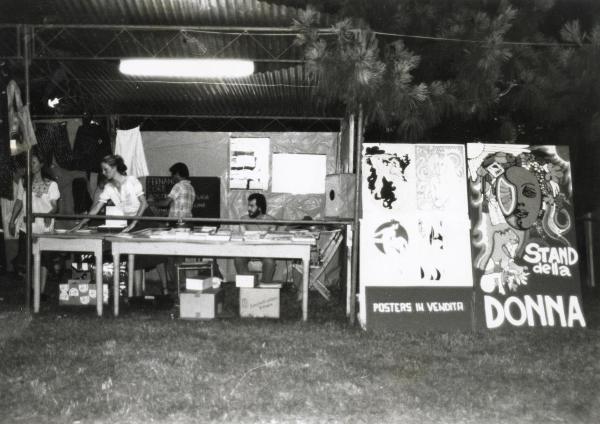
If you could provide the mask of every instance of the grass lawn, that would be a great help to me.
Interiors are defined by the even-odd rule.
[[[284,312],[282,320],[246,320],[235,317],[210,321],[187,321],[173,318],[173,309],[162,307],[125,307],[121,317],[95,317],[95,308],[69,309],[46,304],[41,314],[33,316],[20,312],[17,305],[5,301],[0,313],[0,421],[14,423],[56,423],[231,422],[291,423],[364,422],[420,423],[424,422],[493,423],[600,422],[600,327],[598,297],[588,296],[585,310],[589,328],[584,330],[535,330],[451,333],[369,333],[347,326],[342,305],[329,308],[312,293],[309,323],[299,323],[300,307],[291,301],[292,295],[284,293]]]

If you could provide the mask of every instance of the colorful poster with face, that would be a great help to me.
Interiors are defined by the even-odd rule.
[[[567,148],[551,146],[501,145],[476,143],[467,145],[469,198],[472,226],[472,243],[474,276],[478,299],[478,315],[487,328],[507,326],[586,326],[581,308],[578,254],[576,247],[569,154]]]

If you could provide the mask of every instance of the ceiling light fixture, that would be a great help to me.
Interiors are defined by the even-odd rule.
[[[121,59],[119,68],[120,72],[124,74],[135,76],[171,77],[188,78],[235,78],[249,76],[254,72],[254,63],[248,60],[230,59],[169,59],[165,58],[155,59]]]

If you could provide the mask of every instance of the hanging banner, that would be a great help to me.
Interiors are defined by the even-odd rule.
[[[369,327],[442,328],[470,327],[471,313],[472,272],[466,182],[466,166],[464,146],[452,145],[364,144],[362,167],[362,195],[363,217],[360,228],[360,244],[361,322]],[[427,309],[428,301],[430,305],[461,304],[455,308],[431,306]],[[402,307],[380,307],[385,303],[405,305]]]
[[[579,263],[575,233],[574,211],[568,148],[563,146],[543,146],[484,144],[467,144],[469,198],[472,226],[473,269],[476,288],[476,318],[478,325],[492,329],[509,326],[518,327],[586,327],[581,305]]]

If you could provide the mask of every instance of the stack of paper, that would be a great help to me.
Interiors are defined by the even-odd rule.
[[[291,240],[292,238],[292,234],[287,232],[279,231],[272,231],[274,232],[269,232],[265,234],[264,239],[271,240]]]

